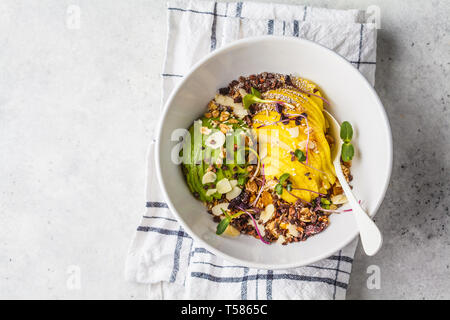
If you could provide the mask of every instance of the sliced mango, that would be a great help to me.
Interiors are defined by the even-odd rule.
[[[331,161],[330,147],[325,135],[328,126],[323,113],[323,102],[319,97],[310,96],[295,89],[279,89],[266,92],[265,98],[283,101],[290,104],[293,108],[283,107],[284,114],[307,114],[308,128],[305,120],[302,120],[301,125],[297,126],[293,120],[288,123],[273,123],[281,119],[277,112],[264,110],[255,115],[253,119],[255,124],[254,128],[260,145],[260,150],[264,149],[262,161],[265,167],[265,174],[268,179],[278,178],[284,173],[289,173],[293,188],[309,189],[316,192],[325,193],[334,183],[336,179],[335,171]],[[297,197],[309,202],[318,196],[314,192],[299,190],[294,190],[289,193],[284,191],[281,198],[292,203],[297,201]],[[296,159],[292,162],[290,152],[300,149],[306,154],[306,142],[309,128],[308,163],[301,163]],[[305,79],[309,93],[318,87]],[[313,93],[322,97],[320,90]],[[298,133],[293,128],[298,127]],[[264,124],[270,124],[260,128]]]

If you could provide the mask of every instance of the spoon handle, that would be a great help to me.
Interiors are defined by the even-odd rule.
[[[334,162],[335,169],[337,177],[340,183],[352,209],[355,217],[360,234],[362,245],[364,250],[367,255],[372,256],[376,254],[381,247],[382,243],[382,236],[380,231],[376,225],[366,212],[362,208],[354,196],[352,191],[345,178],[342,171],[340,163],[340,154]]]

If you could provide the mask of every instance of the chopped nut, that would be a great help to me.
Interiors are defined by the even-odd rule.
[[[210,103],[208,105],[209,110],[215,110],[219,107],[213,102],[215,101],[210,101]]]
[[[221,132],[225,134],[231,129],[231,127],[225,124],[221,123],[219,126]]]
[[[271,194],[269,192],[265,191],[261,194],[260,203],[261,201],[264,207],[265,207],[272,203],[273,199]]]
[[[220,114],[218,110],[215,110],[212,112],[212,116],[215,118],[219,117],[219,113]]]
[[[223,111],[220,115],[220,116],[219,120],[223,122],[224,121],[228,120],[230,116],[230,113],[227,111]]]
[[[290,207],[289,210],[289,215],[291,216],[295,215],[296,211],[294,207]]]
[[[350,182],[352,180],[352,176],[351,176],[349,167],[345,164],[348,164],[344,162],[345,163],[341,163],[341,167],[344,175],[347,182]]]
[[[258,188],[258,187],[255,181],[248,181],[246,184],[246,190],[252,193],[253,193],[257,192]]]
[[[210,117],[211,119],[212,115],[210,112],[206,112],[208,113],[205,113],[205,117],[209,119]]]
[[[229,119],[228,123],[235,124],[239,123],[240,122],[236,119],[232,118],[233,119]]]
[[[300,210],[300,214],[303,215],[310,215],[311,213],[309,208],[303,208]]]
[[[342,194],[343,192],[343,191],[342,187],[338,186],[334,185],[336,186],[333,186],[333,194],[335,195]]]

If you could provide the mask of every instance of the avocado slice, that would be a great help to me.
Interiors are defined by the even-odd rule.
[[[216,182],[224,178],[231,180],[240,178],[246,180],[248,175],[245,162],[245,150],[234,154],[234,163],[230,164],[227,163],[219,168],[216,164],[222,149],[213,149],[205,145],[206,136],[201,134],[201,126],[213,129],[213,121],[218,121],[218,118],[209,118],[203,117],[193,123],[189,130],[190,137],[185,140],[183,148],[187,154],[183,154],[184,166],[183,172],[186,178],[189,189],[193,193],[202,201],[210,202],[214,199],[220,199],[222,195],[218,193],[206,197],[206,189],[202,182],[203,177],[210,165],[214,165],[216,169],[216,173],[217,177]],[[241,130],[237,130],[232,133],[232,139],[239,147],[242,142]],[[241,129],[246,125],[241,119],[237,123],[232,125],[233,129]]]

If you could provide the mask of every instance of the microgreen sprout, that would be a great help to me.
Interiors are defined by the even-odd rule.
[[[299,149],[298,149],[294,152],[290,152],[292,156],[290,161],[294,161],[296,159],[303,165],[309,168],[317,171],[325,175],[327,174],[325,172],[314,167],[305,163],[306,159],[306,157],[304,153]]]
[[[340,136],[343,141],[341,152],[341,156],[343,161],[346,162],[351,161],[354,155],[354,148],[352,144],[350,142],[353,136],[353,129],[350,123],[346,121],[344,121],[341,126],[340,132]]]
[[[244,174],[240,174],[238,177],[237,181],[239,186],[243,186],[245,183],[246,179],[246,175]]]
[[[272,103],[275,101],[265,100],[261,98],[261,93],[256,89],[252,87],[251,89],[251,93],[244,96],[243,101],[243,105],[245,109],[249,109],[250,106],[256,103]]]
[[[306,157],[302,150],[298,149],[296,149],[294,153],[295,156],[299,162],[302,162],[306,160]]]
[[[314,211],[318,211],[317,210],[324,212],[331,213],[341,213],[350,212],[354,211],[352,209],[340,210],[331,210],[329,209],[331,204],[332,204],[329,200],[321,197],[322,198],[316,198],[315,203],[316,207],[312,210]],[[361,202],[362,201],[358,201],[359,205]]]
[[[227,218],[225,218],[221,220],[217,226],[216,233],[218,235],[220,235],[224,233],[224,232],[227,228],[230,222],[231,221]]]
[[[245,212],[239,212],[235,214],[230,216],[224,209],[221,209],[223,214],[225,215],[225,218],[220,221],[217,226],[216,233],[218,235],[219,235],[223,234],[233,219],[239,216]]]
[[[330,209],[330,204],[331,204],[330,200],[329,200],[325,198],[322,198],[320,199],[321,205],[324,209]]]
[[[290,174],[289,173],[285,173],[281,175],[279,179],[279,183],[275,186],[275,190],[277,194],[281,195],[283,193],[283,189],[284,187],[289,188],[288,191],[292,190],[292,183],[289,181],[288,180],[290,176]]]

